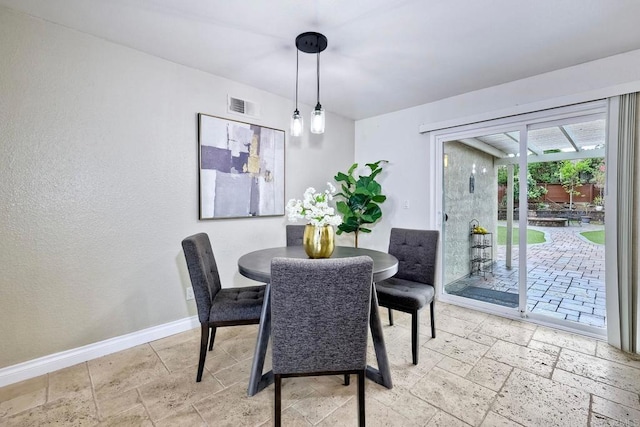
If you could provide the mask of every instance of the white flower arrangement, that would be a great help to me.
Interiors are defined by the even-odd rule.
[[[289,221],[296,223],[298,219],[302,219],[306,220],[308,224],[316,226],[324,226],[328,225],[337,226],[342,223],[342,219],[340,215],[335,213],[334,207],[329,206],[329,202],[333,200],[336,189],[330,182],[327,182],[328,189],[323,192],[317,193],[314,187],[310,187],[306,189],[303,196],[303,200],[291,199],[288,202],[286,207]]]

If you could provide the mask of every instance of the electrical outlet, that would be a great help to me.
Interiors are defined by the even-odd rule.
[[[193,300],[195,299],[193,289],[192,287],[188,287],[190,288],[186,288],[186,300]]]
[[[403,208],[405,209],[409,209],[410,208],[410,204],[409,200],[404,200],[403,204]]]

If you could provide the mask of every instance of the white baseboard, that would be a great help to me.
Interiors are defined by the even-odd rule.
[[[192,329],[200,325],[197,315],[172,322],[156,326],[135,332],[73,349],[49,355],[36,359],[0,369],[0,387],[15,383],[97,358],[172,335]]]

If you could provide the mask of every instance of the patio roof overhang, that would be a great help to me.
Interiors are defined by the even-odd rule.
[[[578,159],[600,157],[605,157],[606,119],[601,113],[562,121],[542,123],[530,126],[527,135],[527,163]],[[460,139],[460,142],[494,156],[496,165],[519,164],[520,132],[513,131],[477,137]]]

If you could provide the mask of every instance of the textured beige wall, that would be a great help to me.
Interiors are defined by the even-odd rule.
[[[288,119],[293,109],[292,101],[167,61],[0,7],[0,266],[0,343],[0,368],[190,316],[196,313],[194,303],[185,301],[185,287],[190,286],[179,241],[187,235],[202,231],[210,234],[225,287],[253,284],[237,274],[237,258],[247,251],[284,244],[285,217],[207,221],[198,221],[197,143],[197,112],[234,118],[225,112],[227,93],[260,103],[263,117],[251,122],[288,131]],[[322,186],[337,171],[350,166],[354,157],[354,122],[328,113],[326,134],[294,141],[286,138],[286,198],[299,197],[308,185]],[[303,114],[308,115],[311,107],[303,105]]]
[[[448,165],[444,170],[443,188],[444,210],[448,216],[443,233],[443,268],[445,285],[470,273],[469,255],[470,233],[469,222],[474,219],[478,220],[479,224],[494,234],[494,260],[495,258],[495,233],[497,229],[497,173],[494,168],[492,156],[456,141],[449,141],[444,144],[444,152],[448,157]],[[474,162],[476,164],[475,185],[474,193],[469,192],[469,180]],[[486,174],[481,172],[486,167]]]

